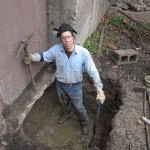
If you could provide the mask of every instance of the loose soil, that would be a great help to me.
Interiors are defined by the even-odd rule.
[[[104,91],[107,98],[101,110],[98,120],[96,134],[93,134],[93,127],[96,115],[96,103],[95,99],[96,95],[96,90],[93,85],[91,80],[85,73],[83,87],[84,103],[90,119],[89,124],[89,134],[85,137],[81,131],[81,127],[74,108],[72,117],[62,125],[58,125],[58,119],[60,115],[60,108],[54,82],[48,89],[47,89],[41,99],[38,100],[27,117],[22,128],[25,135],[34,140],[49,146],[53,149],[72,150],[84,150],[88,149],[99,150],[136,150],[146,150],[147,148],[146,136],[144,123],[140,119],[143,114],[143,90],[135,91],[136,87],[145,87],[144,82],[144,77],[150,74],[150,47],[149,40],[139,40],[143,36],[138,32],[140,31],[144,34],[150,34],[150,33],[141,27],[136,25],[133,26],[137,31],[129,30],[126,36],[122,31],[126,30],[127,26],[115,26],[115,25],[110,28],[105,27],[104,40],[108,37],[112,36],[118,39],[113,42],[119,49],[125,49],[123,50],[134,48],[139,52],[138,61],[137,63],[117,66],[115,62],[112,60],[113,54],[113,50],[107,47],[104,54],[100,56],[96,54],[92,55],[101,76],[104,86]],[[112,19],[115,15],[107,14],[105,19],[108,20]],[[150,119],[149,110],[149,106],[147,106],[147,114]],[[96,31],[100,31],[102,24],[100,24]],[[91,147],[89,147],[90,141],[91,143]],[[96,41],[98,44],[99,40]]]
[[[93,135],[93,131],[94,123],[96,115],[96,103],[95,99],[96,95],[96,91],[91,82],[90,78],[85,74],[84,81],[83,91],[84,99],[84,103],[90,118],[89,125],[89,132],[86,136],[82,134],[81,127],[78,118],[74,109],[73,110],[73,114],[71,118],[62,125],[58,125],[58,119],[61,115],[60,111],[60,107],[58,101],[57,93],[54,82],[45,92],[41,99],[36,102],[30,113],[27,117],[24,123],[23,127],[23,131],[25,135],[34,140],[50,146],[53,149],[78,149],[82,150],[87,149],[91,149],[99,144],[98,140],[102,141],[99,147],[106,147],[106,143],[108,134],[111,129],[111,120],[113,116],[117,111],[121,102],[115,103],[118,99],[118,92],[112,87],[112,83],[108,80],[106,84],[107,87],[105,93],[107,93],[108,97],[105,103],[102,108],[98,122],[96,125],[96,134]],[[98,135],[103,135],[102,138]],[[113,94],[109,93],[113,91]]]

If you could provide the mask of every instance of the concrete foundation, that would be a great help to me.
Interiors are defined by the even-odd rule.
[[[108,5],[108,1],[100,0],[94,0],[96,1],[90,0],[82,0],[84,1],[76,0],[72,0],[68,1],[64,0],[60,1],[58,0],[52,1],[54,0],[50,0],[48,1],[47,10],[48,18],[49,38],[49,45],[53,44],[59,41],[56,40],[56,34],[53,30],[54,28],[58,28],[62,23],[68,23],[72,25],[72,26],[78,33],[76,37],[76,42],[81,45],[82,45],[87,37],[94,31],[101,20],[101,18],[104,14],[107,9]]]

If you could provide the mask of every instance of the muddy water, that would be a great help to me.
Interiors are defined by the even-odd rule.
[[[82,150],[83,148],[84,150],[87,148],[92,136],[93,132],[94,113],[90,113],[89,132],[90,133],[86,136],[85,137],[82,133],[80,124],[77,116],[76,115],[75,111],[73,109],[73,114],[71,118],[66,122],[62,125],[58,125],[58,119],[61,114],[60,113],[60,109],[56,92],[55,85],[53,84],[47,89],[41,99],[36,102],[31,111],[27,117],[23,125],[23,129],[25,134],[30,138],[50,146],[54,149],[78,149]]]
[[[83,90],[84,104],[86,109],[89,116],[89,133],[86,137],[82,133],[80,124],[77,116],[75,110],[73,110],[73,114],[69,120],[62,125],[58,125],[58,119],[60,116],[60,108],[56,91],[55,84],[53,84],[45,91],[43,95],[34,105],[28,116],[27,116],[23,125],[23,130],[26,135],[30,138],[51,147],[52,149],[56,150],[60,149],[65,150],[84,150],[88,149],[89,150],[96,149],[106,150],[107,144],[109,137],[109,133],[111,130],[111,122],[113,117],[117,112],[121,103],[120,99],[118,99],[119,95],[118,91],[115,88],[119,86],[113,82],[108,81],[104,81],[104,91],[107,98],[105,102],[102,107],[98,121],[96,133],[93,137],[93,127],[96,115],[96,100],[95,102],[96,93],[95,89],[91,86],[90,82],[87,82],[88,80],[83,85]],[[92,148],[87,147],[93,138],[91,146]]]
[[[76,130],[72,127],[70,126],[67,127],[66,125],[66,128],[59,128],[55,135],[56,140],[60,141],[61,143],[61,141],[65,143],[62,144],[64,144],[71,140],[71,141],[75,139],[76,136],[74,131]]]

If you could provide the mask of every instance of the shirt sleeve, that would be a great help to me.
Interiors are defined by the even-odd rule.
[[[55,56],[54,58],[55,52],[54,54],[55,50],[53,46],[52,48],[51,48],[47,51],[43,52],[43,60],[46,62],[54,62],[55,60]]]
[[[84,68],[85,72],[89,73],[88,74],[92,79],[94,83],[95,88],[96,86],[97,91],[98,91],[102,90],[103,86],[103,84],[100,77],[99,73],[91,56],[91,54],[87,51],[84,56]]]
[[[33,61],[36,62],[42,61],[49,62],[54,62],[55,60],[55,56],[54,58],[55,52],[55,47],[53,47],[48,50],[44,52],[40,53],[34,53],[33,56]]]

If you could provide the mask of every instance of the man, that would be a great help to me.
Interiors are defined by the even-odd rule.
[[[71,107],[73,106],[75,109],[78,115],[81,122],[82,130],[82,131],[85,136],[88,132],[88,116],[85,108],[83,104],[82,88],[83,74],[85,72],[87,72],[89,76],[93,79],[95,87],[96,87],[97,91],[97,95],[96,99],[101,101],[102,104],[105,100],[105,96],[103,90],[102,91],[103,86],[97,69],[96,68],[92,58],[88,50],[74,43],[75,35],[73,35],[78,33],[68,24],[62,24],[58,29],[54,28],[57,32],[57,37],[60,37],[61,44],[56,45],[52,47],[47,51],[40,53],[31,54],[30,53],[29,58],[24,59],[26,63],[43,61],[50,62],[55,62],[56,64],[56,81],[55,79],[58,94],[59,100],[61,104],[63,113],[58,122],[59,124],[63,124],[72,114],[72,110]]]

